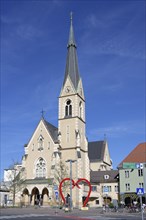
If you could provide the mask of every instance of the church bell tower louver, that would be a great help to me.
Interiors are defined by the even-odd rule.
[[[85,100],[83,87],[82,80],[79,73],[77,54],[77,48],[75,40],[73,26],[72,14],[71,12],[70,23],[70,27],[69,38],[67,48],[67,53],[65,73],[64,79],[62,87],[59,98],[59,109],[58,126],[59,134],[60,148],[63,161],[71,159],[77,161],[72,165],[72,169],[73,178],[76,179],[81,178],[85,178],[89,180],[89,168],[88,147],[88,143],[86,137],[86,132],[85,109]]]

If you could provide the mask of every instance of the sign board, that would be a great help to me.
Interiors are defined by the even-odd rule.
[[[136,188],[136,191],[137,195],[143,195],[144,193],[144,188]]]
[[[135,163],[123,163],[123,168],[128,169],[135,169],[136,168]]]
[[[57,200],[59,196],[59,192],[57,191],[55,191],[56,200]]]
[[[143,163],[136,163],[136,168],[139,169],[143,169]]]
[[[124,162],[123,164],[123,168],[126,169],[143,169],[143,163],[132,163]]]
[[[54,185],[54,190],[58,190],[58,186],[56,185]]]

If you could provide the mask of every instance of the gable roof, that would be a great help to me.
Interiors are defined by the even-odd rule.
[[[48,132],[52,138],[55,143],[58,143],[58,128],[53,125],[45,120],[44,117],[42,117],[39,122],[37,126],[38,127],[41,121],[42,121]],[[33,137],[34,134],[37,128],[36,128],[33,134],[27,144],[24,145],[24,147],[27,147],[29,143]],[[24,155],[25,157],[28,155]]]
[[[97,141],[93,142],[89,142],[88,145],[88,154],[90,162],[99,161],[103,160],[104,156],[105,146],[105,144],[106,146],[105,141]]]
[[[58,140],[58,128],[48,122],[44,119],[43,120],[44,124],[46,128],[51,136],[54,142],[57,142]]]
[[[146,142],[142,143],[141,143],[134,148],[135,149],[131,151],[127,157],[125,157],[125,159],[117,166],[119,167],[124,163],[145,163],[146,161]]]
[[[90,179],[91,183],[107,183],[118,182],[118,174],[119,174],[118,170],[109,170],[105,171],[91,171],[90,174]],[[107,175],[110,177],[107,179],[105,179],[105,175]]]

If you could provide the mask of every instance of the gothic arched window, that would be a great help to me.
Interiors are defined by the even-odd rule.
[[[39,158],[36,164],[36,170],[35,168],[36,173],[36,177],[39,178],[46,177],[46,164],[43,158]]]
[[[41,150],[39,151],[43,150],[44,139],[42,135],[40,135],[38,139],[38,150]]]
[[[66,102],[65,109],[65,116],[72,116],[72,107],[71,100],[67,100]]]

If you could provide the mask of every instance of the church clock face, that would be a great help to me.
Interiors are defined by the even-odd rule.
[[[67,86],[65,90],[66,93],[69,93],[71,89],[70,86]]]

